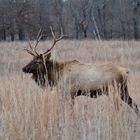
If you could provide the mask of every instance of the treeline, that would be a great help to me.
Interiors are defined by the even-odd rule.
[[[58,36],[61,32],[61,30],[72,38],[79,39],[87,38],[100,39],[134,39],[138,40],[140,37],[140,0],[0,0],[0,40],[12,40],[10,41],[18,40],[22,40],[35,39],[38,31],[42,27],[44,35],[42,39],[49,39],[51,35],[49,27],[52,25]]]

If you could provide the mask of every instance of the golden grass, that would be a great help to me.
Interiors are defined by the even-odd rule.
[[[74,107],[72,107],[69,98],[65,98],[61,93],[57,92],[59,89],[53,89],[52,91],[48,88],[44,90],[39,87],[31,80],[30,75],[26,75],[22,73],[22,67],[30,61],[32,57],[22,50],[28,44],[25,42],[15,42],[13,43],[0,43],[0,140],[140,140],[140,119],[129,106],[119,100],[115,101],[114,98],[103,96],[96,99],[91,99],[88,97],[78,97],[76,98]],[[139,110],[140,108],[140,46],[140,42],[130,41],[102,41],[104,42],[86,40],[82,41],[71,41],[61,41],[54,50],[52,55],[53,59],[59,60],[65,59],[66,60],[76,59],[85,63],[104,62],[108,61],[128,67],[130,69],[130,73],[128,85],[131,97],[135,100],[138,105]],[[48,47],[51,42],[40,42],[40,52]],[[115,94],[112,90],[112,95]]]

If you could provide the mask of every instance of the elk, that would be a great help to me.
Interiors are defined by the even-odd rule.
[[[42,34],[41,30],[38,34],[36,43],[34,47],[33,47],[30,42],[29,45],[30,49],[25,49],[27,52],[33,56],[33,60],[22,69],[24,73],[31,73],[32,77],[39,86],[45,87],[47,82],[48,82],[49,86],[54,87],[60,86],[61,87],[66,89],[70,91],[71,97],[73,101],[76,96],[84,95],[85,96],[89,96],[92,98],[96,98],[98,94],[99,95],[103,94],[108,95],[108,89],[111,84],[114,88],[114,84],[116,84],[118,89],[120,90],[120,96],[121,100],[128,104],[130,107],[134,109],[137,114],[139,111],[137,105],[133,99],[130,96],[128,91],[127,82],[129,71],[125,68],[121,66],[110,63],[94,64],[83,64],[76,60],[66,61],[56,61],[51,59],[51,52],[57,42],[64,38],[65,36],[62,32],[61,36],[58,38],[56,38],[55,34],[51,26],[51,31],[53,38],[53,42],[51,47],[45,52],[41,54],[39,54],[36,50],[37,46],[40,40],[42,35]]]

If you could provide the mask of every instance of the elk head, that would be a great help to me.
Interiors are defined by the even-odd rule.
[[[53,42],[51,47],[45,52],[41,54],[39,54],[36,50],[37,47],[40,40],[42,36],[42,30],[40,30],[38,34],[36,43],[34,47],[32,46],[30,42],[29,41],[29,45],[30,49],[25,49],[29,54],[33,56],[33,60],[22,69],[24,73],[29,73],[33,74],[32,77],[39,85],[44,86],[45,86],[46,76],[47,72],[47,68],[50,63],[51,51],[54,47],[57,42],[61,40],[61,39],[65,37],[61,31],[61,36],[58,38],[56,38],[56,37],[52,28],[53,27],[50,27],[53,38]]]

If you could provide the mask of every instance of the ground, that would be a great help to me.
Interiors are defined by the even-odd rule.
[[[59,89],[50,90],[50,88],[42,89],[31,79],[31,75],[25,74],[22,71],[22,67],[26,65],[33,57],[26,53],[23,49],[28,46],[28,42],[1,42],[0,45],[0,140],[140,140],[140,119],[131,108],[120,100],[116,100],[117,97],[115,93],[110,91],[111,96],[107,97],[103,96],[96,99],[91,99],[88,97],[77,97],[73,108],[69,99],[70,98],[65,98],[63,94],[59,93]],[[129,93],[138,105],[139,110],[140,108],[140,42],[132,41],[93,41],[89,40],[73,41],[66,40],[58,43],[52,53],[52,58],[56,60],[69,60],[76,59],[84,63],[99,63],[110,62],[121,65],[129,69],[130,72],[128,82]],[[41,52],[45,51],[51,44],[51,42],[47,41],[45,42],[41,42],[37,51]]]

